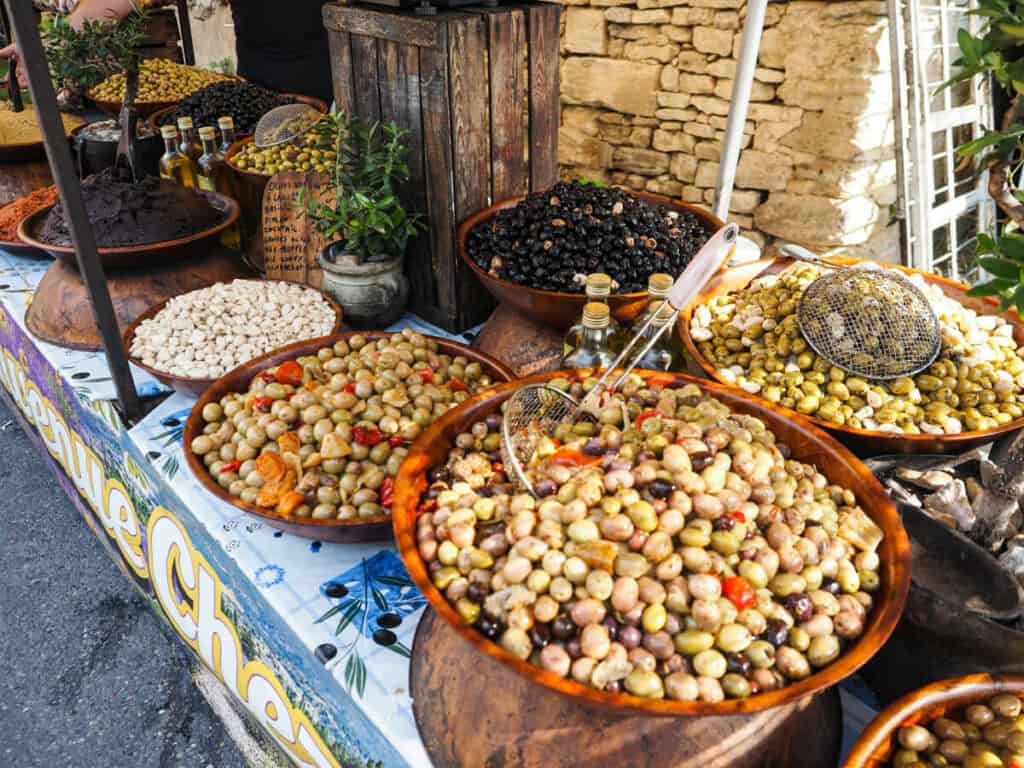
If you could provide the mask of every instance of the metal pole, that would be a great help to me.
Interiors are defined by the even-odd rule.
[[[104,271],[99,259],[93,230],[89,222],[80,187],[50,78],[44,50],[40,39],[31,0],[2,0],[6,5],[42,133],[52,174],[67,216],[79,270],[89,292],[95,319],[100,330],[103,346],[120,403],[127,420],[132,421],[141,415],[141,407],[122,343],[117,321],[106,283]]]
[[[723,143],[713,212],[720,220],[727,220],[736,171],[754,76],[768,0],[750,0],[747,5],[747,12],[726,130],[725,138]]]
[[[187,0],[177,0],[176,5],[179,29],[183,54],[183,58],[185,65],[194,66],[195,62],[194,46],[193,41]]]

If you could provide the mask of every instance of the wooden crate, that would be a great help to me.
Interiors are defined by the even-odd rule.
[[[422,316],[449,331],[462,331],[486,319],[494,303],[458,255],[456,232],[459,223],[494,201],[546,188],[557,182],[557,150],[559,90],[559,5],[544,3],[515,3],[494,8],[465,8],[422,17],[408,11],[328,4],[323,8],[330,41],[335,98],[339,110],[370,120],[393,121],[408,133],[410,181],[399,194],[407,209],[422,213],[428,228],[408,245],[405,268],[412,284],[411,308]]]

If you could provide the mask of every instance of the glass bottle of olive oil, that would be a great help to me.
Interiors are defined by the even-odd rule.
[[[593,273],[587,276],[585,287],[587,301],[601,304],[608,305],[608,298],[611,292],[612,279],[609,275],[602,273]],[[581,319],[574,324],[565,335],[563,342],[563,358],[569,355],[579,344],[583,329],[583,320]],[[621,349],[621,328],[615,319],[609,315],[609,343],[612,350]]]
[[[195,167],[191,159],[179,151],[178,144],[178,130],[173,126],[162,126],[161,132],[165,145],[165,152],[159,160],[159,171],[161,178],[166,179],[189,188],[194,188],[197,184]]]
[[[235,131],[232,116],[224,116],[219,118],[217,122],[221,137],[220,151],[226,156],[231,146],[235,140]]]
[[[196,136],[192,118],[186,116],[177,118],[177,123],[179,134],[179,150],[193,161],[193,163],[198,163],[198,160],[202,153],[202,147]]]
[[[212,127],[207,126],[199,129],[199,135],[202,142],[203,153],[198,160],[197,177],[197,186],[201,189],[222,194],[237,199],[233,175],[222,153],[216,143],[216,133]],[[224,231],[220,239],[225,246],[238,250],[241,246],[240,232],[236,223]]]
[[[647,320],[654,309],[666,299],[670,290],[674,283],[673,277],[665,273],[652,273],[648,279],[648,296],[647,305],[643,312],[633,321],[633,328],[638,331]]]
[[[673,349],[671,328],[664,332],[654,345],[647,351],[638,363],[637,368],[650,370],[667,371],[671,369],[677,357]],[[663,298],[649,304],[647,312],[652,313],[657,312],[654,320],[642,339],[638,341],[638,346],[641,350],[656,333],[664,327],[675,322],[677,314],[671,305],[665,303]]]
[[[562,367],[570,369],[606,367],[612,363],[615,356],[611,346],[612,337],[610,308],[607,304],[598,302],[588,302],[584,307],[582,318],[582,330],[576,346],[562,357]]]

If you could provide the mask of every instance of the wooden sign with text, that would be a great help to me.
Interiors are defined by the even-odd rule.
[[[268,278],[292,280],[320,288],[323,280],[318,258],[325,244],[323,236],[315,229],[312,221],[298,201],[300,190],[308,188],[322,203],[330,198],[332,192],[326,175],[314,172],[292,172],[279,172],[269,180],[264,194],[262,227],[265,273]]]

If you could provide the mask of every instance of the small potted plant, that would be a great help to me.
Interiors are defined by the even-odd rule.
[[[403,142],[404,133],[393,123],[366,123],[360,120],[335,116],[318,124],[322,148],[335,150],[337,159],[330,175],[331,198],[323,203],[307,189],[300,193],[299,201],[328,243],[321,254],[320,261],[324,274],[324,289],[333,295],[344,310],[346,323],[354,326],[383,328],[397,320],[403,312],[408,298],[409,284],[402,270],[406,243],[420,226],[420,216],[406,212],[395,191],[398,185],[408,179],[407,148]]]

